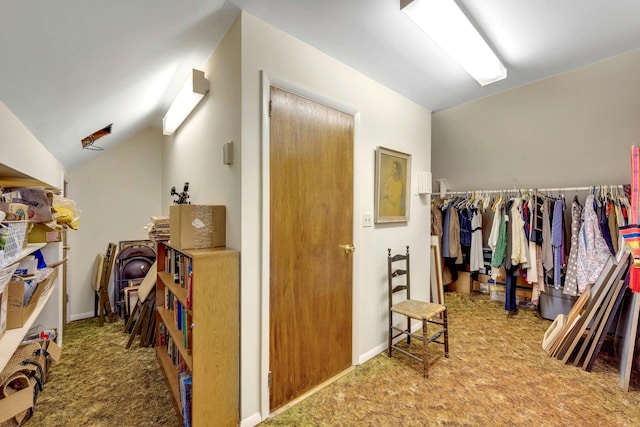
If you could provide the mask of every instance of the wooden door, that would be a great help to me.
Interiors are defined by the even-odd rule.
[[[270,312],[270,369],[271,373],[270,408],[274,410],[352,365],[352,255],[339,246],[352,243],[353,205],[353,117],[272,86],[270,109]]]

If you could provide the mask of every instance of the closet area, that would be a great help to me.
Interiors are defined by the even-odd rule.
[[[629,282],[634,271],[628,235],[637,240],[637,233],[628,230],[638,221],[632,217],[631,185],[603,185],[588,187],[451,192],[432,199],[432,235],[439,241],[444,284],[448,291],[488,293],[491,299],[502,305],[507,316],[516,316],[519,309],[534,310],[543,318],[553,322],[540,342],[549,356],[589,371],[608,337],[613,340],[620,361],[621,387],[628,390],[638,322],[638,300]]]

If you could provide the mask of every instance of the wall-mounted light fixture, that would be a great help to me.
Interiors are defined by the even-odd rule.
[[[231,141],[223,145],[223,164],[228,165],[232,165],[233,163],[233,141]]]
[[[507,70],[473,25],[458,6],[454,0],[400,0],[400,8],[450,56],[483,86],[507,78]]]
[[[190,77],[185,83],[170,107],[163,119],[163,134],[168,135],[172,135],[182,123],[209,90],[209,82],[204,76],[204,72],[193,68]]]

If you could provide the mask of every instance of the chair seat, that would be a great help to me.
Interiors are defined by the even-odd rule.
[[[414,319],[423,320],[429,320],[446,310],[445,306],[440,304],[423,302],[424,301],[412,300],[405,300],[396,304],[391,307],[391,311],[407,316]]]

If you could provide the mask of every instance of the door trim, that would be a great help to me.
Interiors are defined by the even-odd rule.
[[[355,160],[360,137],[360,112],[352,107],[300,87],[285,80],[261,70],[260,75],[261,105],[261,182],[262,186],[261,197],[261,266],[261,299],[260,303],[261,313],[260,344],[260,404],[261,420],[266,419],[270,414],[268,379],[269,367],[270,318],[269,314],[270,280],[270,193],[270,142],[269,109],[270,87],[275,86],[353,116],[354,124],[353,147]],[[352,269],[352,366],[359,363],[358,349],[359,335],[358,324],[359,308],[358,263],[358,256],[353,256]],[[358,162],[354,161],[353,212],[353,244],[358,247],[360,231],[357,226],[359,215],[356,199],[358,186],[356,176]]]

